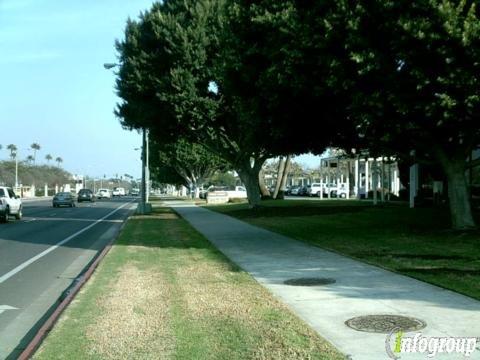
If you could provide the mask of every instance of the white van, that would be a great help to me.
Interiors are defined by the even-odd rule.
[[[115,188],[114,188],[112,192],[112,196],[125,196],[125,189],[121,187],[117,187]]]

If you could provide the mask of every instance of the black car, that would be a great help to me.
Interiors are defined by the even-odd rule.
[[[92,190],[88,189],[82,189],[78,192],[77,201],[79,203],[85,201],[95,202],[96,199],[94,194]]]
[[[301,187],[298,191],[298,196],[308,196],[308,187],[306,186]]]

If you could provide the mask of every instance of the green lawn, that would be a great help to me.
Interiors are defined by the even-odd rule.
[[[35,356],[36,359],[308,359],[344,359],[342,355],[274,298],[248,274],[231,263],[187,223],[169,209],[156,208],[150,216],[135,216],[129,220],[115,245],[101,264],[91,279],[64,313]]]
[[[465,234],[455,233],[449,230],[449,214],[447,208],[424,208],[410,209],[401,203],[375,207],[369,202],[328,200],[316,201],[278,200],[280,201],[264,201],[259,209],[251,210],[244,204],[236,204],[221,206],[210,206],[209,208],[288,236],[330,250],[456,291],[480,300],[480,233]]]

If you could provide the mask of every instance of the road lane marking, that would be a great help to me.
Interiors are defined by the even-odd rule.
[[[97,224],[101,222],[121,209],[131,203],[129,202],[125,203],[100,219],[97,220],[91,224],[73,234],[47,249],[26,261],[18,266],[7,273],[0,277],[0,284],[4,282],[25,268],[54,250],[73,239],[84,232],[88,230]]]
[[[7,305],[0,305],[0,313],[1,315],[4,311],[9,310],[17,310],[17,308]]]

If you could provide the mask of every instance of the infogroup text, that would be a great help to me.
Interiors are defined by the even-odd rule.
[[[431,337],[423,336],[421,332],[413,336],[404,336],[404,332],[394,329],[391,333],[387,335],[386,343],[386,351],[390,358],[395,359],[399,359],[401,354],[415,353],[426,354],[428,358],[433,358],[439,354],[461,354],[468,358],[477,350],[476,346],[479,339],[475,337]],[[394,341],[392,345],[392,340]]]

